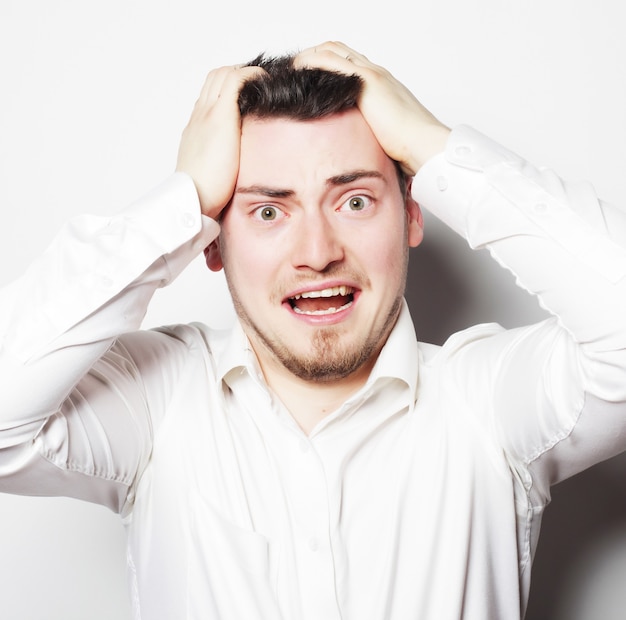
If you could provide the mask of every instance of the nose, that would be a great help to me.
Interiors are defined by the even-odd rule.
[[[332,216],[317,210],[302,217],[294,234],[292,249],[292,264],[299,269],[310,269],[320,272],[327,270],[333,264],[339,262],[344,259],[344,248],[343,241],[335,224],[332,220]]]

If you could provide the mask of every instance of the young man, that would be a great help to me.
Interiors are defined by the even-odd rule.
[[[531,560],[550,485],[626,448],[626,263],[624,214],[598,201],[588,189],[573,189],[464,126],[449,132],[390,74],[340,43],[328,43],[295,56],[293,71],[284,60],[211,72],[181,140],[177,173],[156,191],[118,216],[72,222],[44,257],[2,297],[0,489],[37,495],[63,494],[101,503],[121,513],[127,526],[132,589],[138,618],[373,619],[509,619],[522,617],[528,593]],[[422,241],[420,202],[465,236],[473,247],[487,247],[555,316],[541,324],[509,331],[484,324],[455,335],[442,348],[418,343],[403,298],[408,248]],[[226,334],[201,325],[182,325],[149,332],[136,331],[154,289],[170,281],[203,249],[210,269],[224,268],[240,322]]]

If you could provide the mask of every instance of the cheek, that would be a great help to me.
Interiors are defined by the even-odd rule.
[[[222,240],[222,257],[224,261],[224,267],[227,277],[239,288],[241,293],[245,292],[240,289],[253,290],[267,289],[274,278],[277,259],[277,253],[275,249],[265,247],[252,237],[245,237],[241,235],[231,236],[226,234]]]
[[[368,248],[364,247],[361,257],[361,267],[367,274],[374,287],[378,289],[380,296],[396,296],[399,289],[404,288],[408,261],[408,250],[400,244],[394,245],[388,245]]]
[[[389,284],[389,288],[393,288],[399,284],[402,279],[402,285],[404,285],[408,261],[408,250],[404,247],[398,247],[390,251],[386,258],[385,264],[382,266],[383,276]]]
[[[377,229],[375,233],[369,240],[369,247],[365,247],[364,250],[371,264],[377,265],[379,269],[388,270],[390,275],[399,269],[401,270],[408,254],[408,250],[407,227],[404,219],[397,219],[386,227],[381,227]]]

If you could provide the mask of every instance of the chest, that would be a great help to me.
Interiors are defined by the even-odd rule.
[[[195,399],[196,411],[185,410],[174,425],[163,429],[142,491],[150,513],[137,509],[152,525],[151,531],[177,541],[175,554],[190,576],[185,588],[196,591],[191,582],[199,579],[205,582],[191,598],[211,599],[216,608],[237,609],[237,617],[246,617],[244,597],[228,594],[234,582],[256,602],[256,609],[267,608],[267,617],[314,618],[373,617],[459,618],[471,600],[484,601],[485,594],[503,598],[518,587],[516,534],[518,519],[515,513],[511,477],[501,454],[470,415],[449,415],[450,402],[431,397],[422,399],[412,411],[403,408],[377,416],[375,409],[360,404],[351,416],[309,439],[291,426],[259,420],[259,416],[275,416],[270,402],[227,403],[213,416]]]

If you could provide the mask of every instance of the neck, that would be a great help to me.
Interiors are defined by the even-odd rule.
[[[366,382],[373,366],[372,362],[359,369],[347,377],[339,379],[326,381],[310,381],[302,379],[293,374],[277,362],[265,360],[260,362],[267,383],[288,410],[305,434],[309,435],[318,423],[331,413],[340,407],[349,397],[360,389]]]

